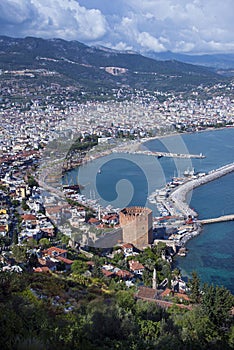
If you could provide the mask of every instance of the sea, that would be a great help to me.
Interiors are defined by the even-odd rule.
[[[85,196],[105,207],[112,208],[121,208],[134,205],[151,207],[154,217],[159,215],[156,205],[148,200],[150,196],[156,189],[161,188],[174,177],[181,177],[185,171],[206,172],[230,163],[234,162],[234,128],[219,129],[164,137],[147,141],[141,146],[142,154],[122,153],[116,152],[104,157],[96,159],[70,172],[69,176],[74,179],[78,179],[79,184],[85,186],[82,191]],[[207,283],[227,287],[234,295],[234,222],[227,222],[207,225],[203,227],[202,233],[187,243],[188,253],[186,257],[175,257],[174,266],[179,268],[183,276],[190,277],[192,271],[196,271],[200,277],[201,283]],[[234,172],[195,189],[189,194],[187,199],[191,207],[197,211],[200,218],[209,218],[227,214],[234,214]],[[183,159],[177,158],[157,157],[145,154],[146,151],[170,152],[174,154],[185,154],[204,155],[206,158]]]

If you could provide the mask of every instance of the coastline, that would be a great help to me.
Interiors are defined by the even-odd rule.
[[[143,138],[140,140],[135,140],[127,141],[127,140],[120,142],[120,144],[112,148],[104,150],[99,153],[89,154],[90,151],[87,153],[84,159],[84,163],[82,164],[86,164],[86,163],[108,155],[112,153],[119,153],[127,151],[129,151],[129,147],[133,151],[137,151],[141,149],[141,145],[142,146],[146,147],[143,145],[151,141],[158,140],[169,137],[177,136],[188,135],[196,133],[202,133],[212,131],[216,131],[223,130],[229,128],[234,128],[234,124],[233,126],[228,126],[216,128],[214,127],[207,127],[206,129],[194,131],[172,132],[166,133],[162,135],[158,135],[156,136]],[[73,167],[76,168],[77,166]]]
[[[129,141],[126,139],[123,140],[119,139],[120,143],[112,148],[111,148],[110,144],[108,149],[105,149],[101,151],[96,152],[94,147],[88,151],[82,161],[79,165],[75,164],[65,171],[67,172],[87,163],[92,161],[109,155],[112,153],[116,153],[129,152],[130,148],[132,152],[136,152],[140,150],[142,146],[148,142],[155,140],[159,140],[164,138],[176,136],[180,136],[188,134],[188,135],[196,133],[201,133],[211,131],[216,131],[225,129],[230,128],[234,128],[234,124],[233,126],[219,127],[220,128],[210,127],[205,128],[207,129],[192,131],[188,131],[179,132],[177,131],[173,132],[169,132],[164,134],[151,137],[142,138],[141,140],[131,140]]]

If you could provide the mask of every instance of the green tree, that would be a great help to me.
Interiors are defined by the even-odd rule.
[[[183,314],[175,313],[174,316],[175,325],[181,327],[181,337],[185,345],[186,343],[186,349],[204,349],[209,348],[209,344],[213,342],[214,344],[217,340],[217,333],[214,328],[214,326],[207,315],[205,315],[201,307],[202,306],[195,306],[192,310],[187,312]]]
[[[200,280],[196,272],[194,270],[192,273],[192,279],[190,280],[190,284],[191,300],[195,303],[199,303],[200,301]]]
[[[26,211],[30,209],[26,202],[26,199],[23,199],[21,203],[21,206],[24,211]]]
[[[18,233],[15,231],[14,231],[12,240],[13,242],[13,244],[18,244]]]
[[[49,239],[47,238],[41,238],[39,241],[39,245],[44,249],[48,248],[51,244]]]
[[[118,305],[126,310],[130,310],[134,307],[135,301],[133,296],[133,292],[131,291],[124,291],[122,290],[117,292],[116,297],[117,303]]]
[[[72,272],[76,274],[80,274],[85,272],[86,270],[87,272],[88,266],[85,261],[79,259],[74,261],[71,267]]]
[[[159,322],[155,322],[151,320],[141,320],[139,322],[139,326],[140,330],[139,332],[141,337],[142,337],[147,341],[151,341],[158,337],[158,336],[160,332],[160,326]]]
[[[34,248],[38,245],[36,240],[32,238],[31,238],[27,239],[27,240],[25,244],[28,248]]]
[[[39,185],[36,179],[31,175],[28,177],[28,184],[30,188],[36,187],[40,186]]]
[[[22,245],[21,246],[17,245],[13,245],[12,249],[12,253],[14,258],[17,262],[26,262],[28,257],[27,250],[28,250],[26,246]]]
[[[224,328],[230,326],[231,318],[231,309],[234,303],[233,295],[226,288],[217,286],[212,286],[214,285],[208,286],[206,283],[203,288],[203,292],[201,304],[204,312],[209,318],[212,323],[222,332]]]

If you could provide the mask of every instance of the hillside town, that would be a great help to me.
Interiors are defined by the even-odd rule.
[[[153,97],[147,93],[137,92],[129,100],[115,101],[77,103],[68,89],[53,84],[45,99],[41,99],[36,92],[27,91],[26,87],[20,92],[29,96],[29,102],[11,101],[11,96],[19,93],[17,85],[5,88],[1,84],[0,131],[1,152],[0,157],[0,231],[1,253],[1,270],[20,272],[24,269],[32,268],[34,272],[71,271],[78,254],[83,255],[85,263],[81,266],[83,273],[87,276],[97,275],[123,282],[127,288],[143,280],[146,287],[152,287],[152,283],[165,295],[179,292],[178,297],[183,299],[187,287],[185,282],[181,280],[179,274],[172,276],[170,270],[173,254],[178,253],[183,256],[187,253],[183,245],[183,237],[198,231],[198,226],[191,216],[184,217],[181,213],[162,213],[166,210],[164,205],[161,216],[152,220],[152,238],[142,246],[134,245],[130,238],[124,240],[115,239],[113,244],[103,253],[105,258],[99,264],[98,274],[95,253],[90,242],[96,242],[99,237],[117,235],[122,229],[119,216],[119,211],[112,208],[102,208],[96,201],[86,198],[80,193],[78,184],[65,186],[55,193],[48,191],[46,184],[46,175],[42,182],[39,175],[39,167],[47,168],[51,154],[45,153],[50,144],[61,138],[67,142],[65,153],[69,151],[71,145],[78,137],[81,144],[95,136],[97,141],[97,151],[104,155],[106,149],[117,147],[125,140],[129,142],[176,132],[194,132],[204,130],[210,127],[228,127],[234,124],[234,101],[225,94],[226,89],[233,89],[233,86],[213,86],[224,93],[206,100],[199,99],[199,89],[188,99],[168,93],[156,92]],[[160,256],[161,272],[155,270],[146,261],[144,250],[151,246],[162,247],[157,252]],[[82,164],[83,153],[79,152],[75,155],[78,160],[78,164]],[[117,97],[124,93],[117,90]],[[57,92],[61,98],[56,98]],[[48,158],[45,164],[45,154]],[[174,181],[174,186],[180,185]]]

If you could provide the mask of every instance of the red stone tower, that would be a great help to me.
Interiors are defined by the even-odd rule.
[[[124,243],[131,243],[138,248],[142,249],[146,247],[153,242],[152,218],[152,212],[149,208],[141,207],[128,207],[121,210],[119,214],[120,225],[122,229],[123,234],[122,238]]]

